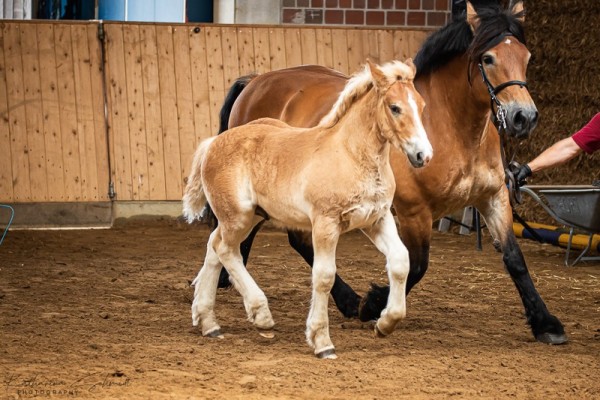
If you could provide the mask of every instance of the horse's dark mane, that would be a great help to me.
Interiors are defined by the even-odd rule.
[[[415,64],[417,68],[417,76],[431,73],[448,63],[456,57],[467,54],[470,60],[479,60],[483,53],[497,44],[503,38],[507,36],[513,36],[522,43],[526,44],[523,26],[518,19],[522,14],[514,14],[509,10],[503,10],[498,6],[489,6],[477,10],[480,23],[474,35],[464,14],[441,29],[432,34],[424,43],[415,58]]]

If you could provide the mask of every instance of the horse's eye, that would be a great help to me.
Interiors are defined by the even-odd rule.
[[[484,55],[482,59],[482,60],[485,65],[493,65],[495,61],[493,56],[489,55]]]
[[[390,105],[389,108],[392,113],[397,116],[401,114],[401,110],[399,106],[395,105]]]

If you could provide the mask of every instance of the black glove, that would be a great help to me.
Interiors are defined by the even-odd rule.
[[[527,178],[531,176],[532,172],[530,168],[527,164],[524,164],[519,166],[512,171],[514,175],[516,183],[520,187],[526,184],[527,184]]]

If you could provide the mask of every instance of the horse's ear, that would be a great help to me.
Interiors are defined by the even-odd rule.
[[[476,30],[479,25],[479,19],[476,11],[470,1],[466,1],[467,15],[467,21],[473,32]]]
[[[375,86],[379,89],[386,87],[388,85],[388,81],[387,78],[384,73],[380,70],[379,66],[374,63],[369,59],[367,59],[366,62],[367,65],[373,78]]]
[[[525,21],[525,11],[524,7],[523,2],[522,0],[511,0],[509,5],[509,9],[510,9],[512,14],[522,23],[526,22]]]
[[[416,67],[414,63],[412,58],[408,58],[405,62],[406,65],[409,66],[412,71],[413,75],[413,78],[416,73]]]

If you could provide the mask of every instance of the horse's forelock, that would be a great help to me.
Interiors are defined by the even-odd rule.
[[[470,60],[475,61],[479,60],[485,52],[499,43],[505,36],[513,36],[522,43],[526,45],[526,40],[523,26],[519,18],[521,14],[514,15],[510,10],[503,11],[498,7],[483,9],[477,13],[480,23],[475,33],[474,37],[468,50]]]
[[[421,47],[414,60],[417,70],[417,76],[430,73],[442,67],[457,57],[468,53],[471,60],[478,60],[485,51],[494,46],[495,39],[509,35],[513,36],[525,45],[525,36],[522,24],[518,19],[522,14],[513,15],[510,10],[503,10],[498,6],[481,7],[477,10],[479,25],[474,35],[466,19],[465,13],[451,21],[445,26],[428,37]]]

